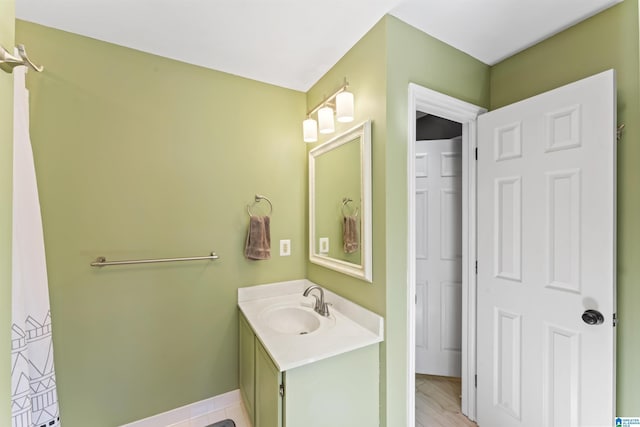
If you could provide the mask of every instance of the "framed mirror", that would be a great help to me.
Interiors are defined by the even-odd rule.
[[[314,263],[372,283],[372,275],[371,172],[371,121],[368,120],[316,147],[309,152],[309,223],[310,261]]]

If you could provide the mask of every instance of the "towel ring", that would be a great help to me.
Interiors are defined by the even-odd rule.
[[[250,217],[255,215],[251,212],[251,208],[253,207],[262,200],[264,200],[268,202],[269,206],[269,212],[266,216],[270,216],[273,210],[273,206],[271,202],[267,197],[262,195],[256,194],[254,203],[250,205],[247,205],[247,212]]]
[[[344,217],[348,216],[346,212],[345,214],[345,209],[349,203],[353,201],[351,198],[344,197],[342,201],[342,205],[341,210]],[[359,208],[356,207],[353,216],[357,217],[359,212]]]

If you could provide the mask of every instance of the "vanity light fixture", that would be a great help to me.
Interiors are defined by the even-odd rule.
[[[338,122],[344,122],[342,123],[352,122],[354,119],[354,97],[352,92],[343,91],[337,95],[336,100],[336,115]]]
[[[335,131],[334,118],[333,119],[334,113],[332,108],[328,106],[324,106],[318,110],[319,133],[324,134],[330,134]]]
[[[313,142],[317,141],[318,134],[317,125],[317,121],[309,116],[307,119],[303,121],[303,128],[304,142]]]
[[[334,107],[337,122],[350,122],[354,120],[354,98],[353,93],[346,91],[349,85],[345,77],[343,85],[330,96],[326,98],[309,112],[306,119],[303,122],[303,136],[305,142],[316,142],[318,138],[318,129],[321,134],[329,134],[335,132],[334,117]],[[311,118],[314,113],[317,113],[318,120]]]

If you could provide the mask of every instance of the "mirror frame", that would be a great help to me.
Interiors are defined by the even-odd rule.
[[[371,139],[371,120],[367,120],[309,151],[308,157],[309,175],[309,260],[313,263],[363,280],[372,283],[372,210],[371,206],[372,198]],[[360,139],[360,165],[361,177],[360,234],[361,264],[356,264],[338,259],[320,255],[315,252],[316,233],[315,220],[315,174],[316,166],[315,162],[317,157],[342,145],[353,141],[356,137]]]

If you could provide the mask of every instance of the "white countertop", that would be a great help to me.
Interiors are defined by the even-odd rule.
[[[307,280],[293,281],[247,287],[238,289],[238,306],[280,371],[284,371],[383,341],[383,318],[376,314],[324,288],[325,302],[331,303],[329,318],[318,317],[322,325],[319,329],[304,335],[278,333],[264,322],[264,311],[279,305],[296,306],[311,310],[314,299],[310,297],[304,297],[303,293],[306,288],[315,284]]]

